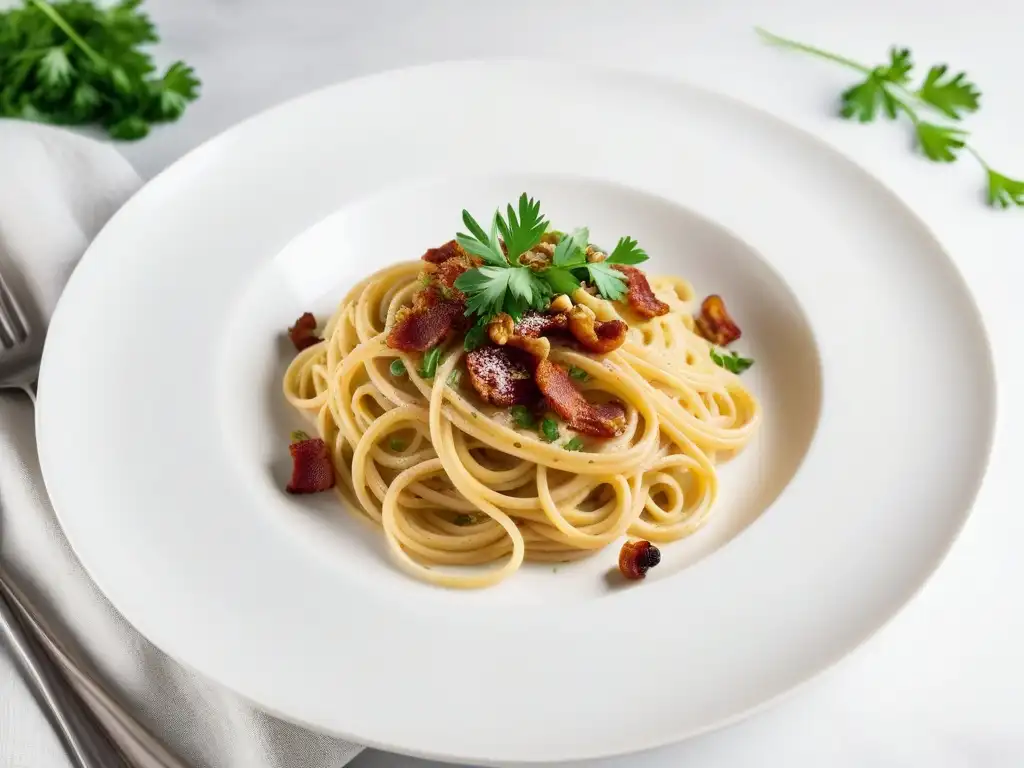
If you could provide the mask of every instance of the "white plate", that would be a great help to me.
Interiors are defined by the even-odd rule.
[[[249,120],[187,156],[130,200],[98,238],[75,273],[53,320],[43,366],[38,438],[47,486],[73,548],[103,591],[137,628],[167,653],[276,713],[367,744],[477,764],[609,756],[666,743],[735,719],[808,679],[860,643],[906,602],[938,564],[964,521],[987,460],[995,411],[990,353],[979,316],[956,270],[923,225],[879,183],[820,142],[756,110],[676,82],[553,64],[453,63],[390,73],[320,91]],[[389,261],[412,258],[452,235],[462,206],[483,212],[525,190],[539,197],[555,223],[589,224],[598,243],[628,231],[652,254],[650,272],[681,272],[703,293],[722,292],[746,333],[740,347],[758,359],[747,379],[765,403],[766,421],[757,442],[722,470],[723,497],[709,529],[665,550],[664,563],[639,587],[616,591],[605,579],[615,548],[572,566],[528,568],[498,588],[465,594],[411,581],[389,562],[381,535],[323,497],[311,501],[283,495],[287,431],[296,421],[278,394],[286,353],[280,332],[304,309],[326,310],[359,278]]]

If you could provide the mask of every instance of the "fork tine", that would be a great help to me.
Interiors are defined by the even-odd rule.
[[[13,328],[9,322],[3,302],[0,300],[0,351],[7,349],[11,349],[16,346],[16,341],[13,334]]]
[[[12,342],[8,345],[4,339],[5,346],[12,346],[25,342],[29,335],[30,329],[28,320],[24,312],[15,299],[12,292],[0,273],[0,335],[9,337]]]

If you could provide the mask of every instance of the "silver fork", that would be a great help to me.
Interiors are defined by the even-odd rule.
[[[35,338],[27,313],[16,300],[12,291],[0,272],[0,388],[17,388],[25,391],[35,400],[36,384],[41,356],[41,346]]]
[[[28,628],[39,626],[27,607],[9,597],[12,585],[6,572],[0,569],[0,635],[6,642],[27,683],[44,709],[75,768],[108,768],[128,765],[92,712],[70,686],[54,662],[40,646],[40,642],[51,646],[53,639],[47,635],[37,640]],[[41,352],[41,345],[24,309],[16,300],[6,281],[0,276],[0,389],[22,389],[34,402]]]

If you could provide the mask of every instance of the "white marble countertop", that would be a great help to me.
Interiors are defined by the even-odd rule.
[[[1024,103],[1018,61],[1024,10],[1004,0],[857,0],[791,0],[776,4],[744,0],[631,1],[527,0],[505,3],[464,0],[149,0],[147,5],[164,38],[157,51],[162,59],[183,58],[196,67],[204,82],[203,95],[180,122],[122,150],[145,177],[153,175],[199,143],[254,112],[314,88],[357,75],[426,61],[496,55],[566,56],[665,72],[750,101],[820,136],[879,176],[924,217],[957,261],[982,308],[995,346],[1000,388],[1000,423],[991,468],[969,524],[944,565],[915,601],[861,650],[784,702],[740,725],[653,753],[586,764],[586,768],[661,768],[682,765],[710,768],[760,768],[767,766],[1006,768],[1024,765],[1024,603],[1017,589],[1024,585],[1024,517],[1013,476],[1024,457],[1024,409],[1015,397],[1024,390],[1019,285],[1024,284],[1024,210],[997,214],[981,205],[982,174],[969,158],[949,167],[928,164],[911,153],[909,133],[897,124],[862,126],[834,118],[834,97],[852,78],[839,67],[767,48],[753,35],[754,24],[874,63],[894,42],[910,46],[921,62],[945,61],[968,70],[983,92],[983,111],[971,119],[976,140],[996,167],[1024,178],[1024,147],[1016,120],[1024,121]],[[426,768],[441,765],[368,750],[351,764],[357,768]]]

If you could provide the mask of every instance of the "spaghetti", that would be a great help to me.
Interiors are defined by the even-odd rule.
[[[558,563],[585,556],[626,535],[664,543],[691,535],[709,518],[718,489],[715,465],[744,447],[758,428],[761,413],[758,401],[735,374],[714,363],[713,348],[694,329],[695,292],[687,281],[672,277],[652,278],[650,286],[669,310],[651,319],[637,314],[627,304],[607,301],[579,288],[570,299],[588,308],[599,321],[623,320],[629,328],[625,343],[606,355],[589,353],[572,344],[552,343],[548,357],[557,365],[578,373],[573,385],[591,402],[621,402],[626,422],[618,435],[600,440],[576,433],[561,422],[555,441],[479,397],[463,376],[466,354],[460,333],[444,339],[436,371],[422,371],[422,355],[387,346],[388,330],[422,287],[422,260],[386,267],[353,287],[326,324],[320,341],[299,351],[287,369],[282,386],[289,403],[312,419],[329,450],[338,481],[335,488],[346,504],[380,525],[399,564],[415,577],[442,586],[470,588],[494,585],[514,573],[525,559]]]

